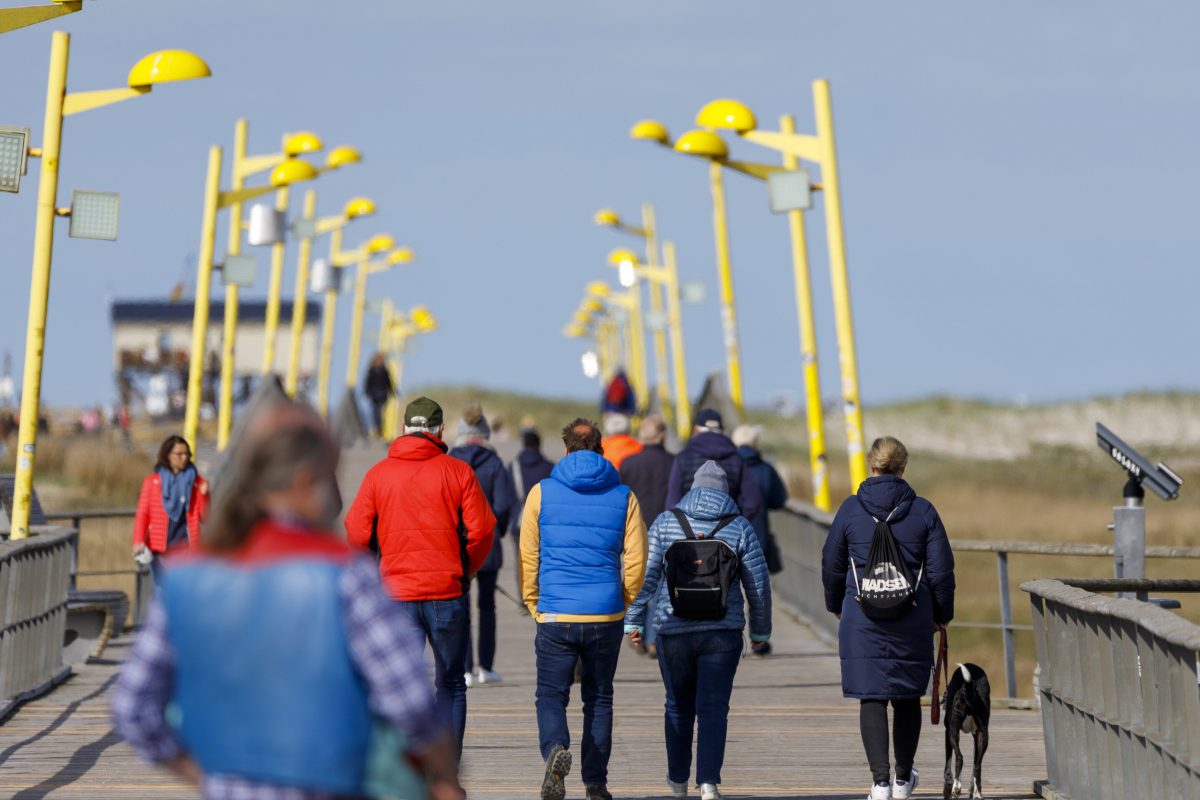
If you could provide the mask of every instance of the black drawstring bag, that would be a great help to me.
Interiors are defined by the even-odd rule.
[[[873,619],[895,619],[907,613],[917,602],[917,588],[923,575],[923,563],[915,580],[905,562],[888,523],[897,509],[893,510],[884,521],[871,515],[876,525],[865,569],[860,580],[857,568],[851,556],[850,563],[858,592],[857,600],[866,616]]]

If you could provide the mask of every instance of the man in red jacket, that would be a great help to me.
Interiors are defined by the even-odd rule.
[[[405,412],[404,435],[393,441],[387,457],[368,471],[346,516],[345,525],[351,544],[379,550],[382,579],[391,596],[406,606],[426,635],[434,655],[437,699],[444,711],[449,711],[460,755],[466,718],[466,688],[464,669],[469,636],[465,587],[483,564],[492,547],[495,518],[470,465],[447,455],[447,447],[442,441],[443,413],[439,404],[423,396],[409,404]]]

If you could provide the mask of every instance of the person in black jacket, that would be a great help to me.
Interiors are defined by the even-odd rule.
[[[381,354],[377,353],[372,359],[365,377],[364,386],[364,392],[371,405],[373,428],[374,434],[378,437],[382,437],[382,415],[384,407],[395,391],[391,376],[386,364],[385,357]]]
[[[665,449],[666,425],[659,415],[650,415],[643,419],[639,429],[639,438],[643,445],[643,451],[629,456],[623,461],[619,471],[621,482],[630,487],[638,499],[645,522],[648,528],[665,509],[669,477],[676,457]]]
[[[508,527],[510,515],[517,501],[510,474],[489,443],[491,433],[490,426],[478,403],[468,403],[459,424],[454,448],[449,451],[450,456],[462,460],[471,466],[496,518],[492,549],[472,582],[477,596],[479,669],[475,671],[474,647],[469,639],[464,669],[467,686],[499,682],[502,676],[493,670],[496,647],[496,622],[495,599],[498,574],[503,562],[501,539]],[[468,630],[470,630],[470,603],[468,598]]]
[[[760,426],[740,425],[732,432],[731,440],[738,447],[737,452],[744,461],[750,476],[759,487],[763,498],[763,505],[758,514],[749,519],[760,541],[760,545],[765,555],[770,574],[774,575],[782,571],[783,567],[780,550],[770,530],[769,511],[782,509],[786,506],[788,494],[785,484],[774,466],[765,460],[758,448],[761,431]],[[771,654],[770,642],[754,642],[751,649],[756,655],[765,656]]]
[[[696,416],[692,437],[685,448],[677,455],[669,478],[666,505],[667,509],[673,509],[691,487],[696,471],[708,460],[714,460],[726,474],[730,496],[735,500],[742,515],[748,519],[753,519],[763,504],[761,492],[756,482],[750,478],[745,462],[737,453],[737,448],[724,432],[721,415],[713,409],[703,409]]]
[[[523,448],[509,466],[509,474],[515,490],[515,504],[510,515],[509,533],[512,537],[515,553],[514,564],[515,586],[518,597],[521,593],[520,552],[519,536],[525,501],[531,488],[550,476],[555,463],[546,458],[541,449],[542,440],[539,433],[531,424],[522,428],[522,440]]]

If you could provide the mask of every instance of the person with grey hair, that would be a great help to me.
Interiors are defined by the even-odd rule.
[[[501,675],[493,669],[497,643],[495,599],[498,575],[503,563],[501,540],[506,532],[510,515],[517,502],[511,476],[490,444],[491,427],[479,403],[473,401],[465,407],[458,426],[455,446],[448,454],[471,466],[496,518],[493,543],[489,554],[472,581],[477,598],[479,668],[475,670],[474,648],[470,637],[471,620],[469,589],[467,601],[468,640],[464,676],[468,688],[478,684],[498,683],[502,680]]]
[[[337,447],[320,417],[309,408],[286,400],[254,411],[225,467],[206,526],[205,545],[183,560],[169,563],[110,699],[116,730],[142,756],[200,787],[205,800],[278,797],[314,800],[319,798],[426,794],[444,800],[464,798],[456,773],[454,747],[425,676],[423,637],[403,608],[388,597],[373,559],[352,549],[331,531],[341,506],[336,483]],[[422,787],[406,765],[419,764],[429,785]],[[386,740],[395,750],[378,750]]]
[[[642,443],[630,435],[631,423],[629,416],[621,413],[610,413],[605,416],[603,421],[604,435],[602,442],[604,456],[618,471],[626,458],[641,451],[643,447]]]
[[[466,685],[464,674],[469,637],[466,591],[472,577],[479,571],[492,549],[496,520],[474,472],[468,464],[449,456],[442,438],[444,428],[442,407],[430,398],[420,397],[407,406],[404,417],[405,434],[392,442],[387,457],[368,471],[344,520],[349,542],[358,546],[378,549],[383,580],[391,596],[407,608],[428,637],[435,661],[435,680],[439,702],[450,715],[460,754],[466,719]]]

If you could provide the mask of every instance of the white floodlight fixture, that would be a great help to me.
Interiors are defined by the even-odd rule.
[[[285,213],[265,204],[256,204],[250,210],[247,239],[249,246],[271,246],[283,243],[285,238],[286,224]]]
[[[810,210],[813,206],[811,183],[811,176],[808,170],[803,168],[797,168],[792,170],[776,172],[768,175],[767,184],[770,209],[773,213],[784,213],[795,210]]]
[[[631,288],[637,284],[637,273],[635,264],[627,259],[620,262],[618,269],[618,279],[621,286],[625,288]]]
[[[683,302],[691,304],[703,303],[707,296],[707,291],[705,283],[698,282],[686,282],[680,288],[680,295]]]
[[[254,283],[256,268],[256,260],[254,256],[244,255],[227,255],[222,270],[222,281],[225,286],[251,287]]]
[[[30,130],[26,128],[19,128],[8,126],[0,126],[0,191],[14,193],[19,191],[21,178],[26,172]]]
[[[119,195],[116,193],[73,190],[72,197],[69,232],[69,237],[100,240],[115,241],[118,233]]]
[[[589,351],[584,352],[581,359],[582,369],[586,378],[593,379],[599,376],[599,360],[597,354],[593,351]]]
[[[337,290],[337,279],[335,267],[322,257],[312,262],[312,275],[308,280],[308,289],[314,294],[325,294],[327,290]]]

